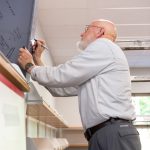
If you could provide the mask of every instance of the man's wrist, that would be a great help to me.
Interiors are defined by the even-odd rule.
[[[34,67],[35,65],[32,63],[27,63],[25,66],[25,71],[29,73],[31,73],[31,71]]]
[[[43,66],[43,62],[42,62],[41,58],[34,58],[34,61],[35,65],[42,66]]]

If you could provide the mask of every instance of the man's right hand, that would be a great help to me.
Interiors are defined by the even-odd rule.
[[[41,45],[45,45],[45,41],[41,40],[36,40],[35,44],[33,46],[33,55],[32,53],[33,57],[33,58],[35,65],[42,66],[43,64],[42,59],[41,61],[41,56],[44,50],[44,47]]]

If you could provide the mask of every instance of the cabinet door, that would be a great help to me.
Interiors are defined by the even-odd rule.
[[[0,150],[26,150],[26,146],[25,129],[25,103],[23,97],[20,96],[13,91],[4,84],[5,83],[0,82]]]

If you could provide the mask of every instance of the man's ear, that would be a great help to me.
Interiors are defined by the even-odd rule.
[[[105,31],[105,29],[103,28],[101,28],[98,33],[98,36],[97,37],[99,38],[104,35]]]

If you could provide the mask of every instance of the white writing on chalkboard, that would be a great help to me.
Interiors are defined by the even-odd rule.
[[[6,0],[6,3],[11,13],[11,14],[15,16],[15,14],[14,10],[10,4],[8,0]]]
[[[33,22],[35,3],[36,0],[0,0],[0,51],[8,58],[10,62],[15,63],[17,63],[19,50],[22,46],[24,46],[28,47],[31,36]]]

